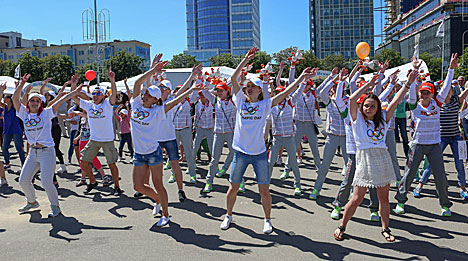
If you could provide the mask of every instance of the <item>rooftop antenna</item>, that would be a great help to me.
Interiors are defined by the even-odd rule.
[[[83,41],[95,41],[95,45],[94,48],[90,45],[90,49],[95,49],[93,53],[94,58],[90,59],[95,63],[95,70],[97,77],[97,83],[99,86],[100,80],[100,74],[105,72],[102,63],[102,53],[105,57],[105,51],[103,47],[100,48],[99,43],[111,40],[110,39],[110,13],[108,9],[101,9],[98,14],[97,4],[97,0],[94,0],[94,9],[89,8],[84,10],[82,13],[82,19]]]

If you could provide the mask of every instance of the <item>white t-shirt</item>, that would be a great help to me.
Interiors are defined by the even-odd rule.
[[[366,121],[360,111],[361,110],[357,110],[357,116],[355,121],[352,121],[352,127],[357,149],[362,150],[370,148],[380,148],[387,149],[386,145],[385,140],[389,125],[385,122],[386,120],[386,111],[382,109],[382,117],[383,121],[375,131],[375,126],[373,121]]]
[[[110,104],[109,99],[105,99],[102,103],[96,104],[92,101],[87,101],[80,99],[80,107],[87,112],[88,121],[90,128],[90,140],[101,142],[106,142],[113,141],[115,136],[113,126],[113,117],[114,115],[113,110],[113,106]]]
[[[46,147],[55,147],[51,132],[52,122],[51,123],[52,118],[56,117],[56,113],[54,113],[52,107],[46,108],[42,111],[40,115],[37,115],[37,113],[28,113],[26,107],[22,104],[19,111],[15,114],[23,121],[24,129],[29,144],[33,146],[42,145]]]
[[[132,107],[132,111],[130,123],[131,128],[132,140],[135,152],[142,155],[149,154],[157,150],[159,146],[158,141],[154,135],[159,127],[160,122],[166,119],[166,115],[164,112],[164,106],[155,106],[148,108],[143,107],[142,98],[140,96],[131,99],[130,103]]]
[[[74,124],[70,123],[70,131],[77,130],[79,129],[80,117],[81,116],[76,116],[74,117],[73,117],[69,119],[66,120],[69,121],[74,121],[78,123]],[[76,108],[77,107],[73,106],[66,112],[69,113],[73,112]]]
[[[166,113],[166,117],[158,122],[158,127],[153,134],[153,138],[160,142],[170,141],[176,139],[175,128],[173,122],[174,116],[178,106],[174,106],[173,108]],[[173,99],[173,97],[166,99],[163,104],[165,104]]]
[[[267,151],[264,142],[264,129],[266,121],[266,117],[271,113],[272,100],[269,98],[253,103],[246,102],[246,97],[240,89],[233,99],[237,109],[235,129],[234,132],[233,148],[243,153],[251,155],[257,155]]]

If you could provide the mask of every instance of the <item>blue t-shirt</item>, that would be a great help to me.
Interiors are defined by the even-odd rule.
[[[4,116],[4,125],[3,134],[9,135],[16,134],[20,134],[20,136],[23,132],[20,124],[20,120],[16,115],[16,111],[13,105],[9,108],[5,107]]]

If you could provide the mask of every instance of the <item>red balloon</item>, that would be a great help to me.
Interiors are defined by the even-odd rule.
[[[88,70],[85,74],[85,78],[89,81],[91,81],[95,79],[96,75],[95,71],[91,70]]]

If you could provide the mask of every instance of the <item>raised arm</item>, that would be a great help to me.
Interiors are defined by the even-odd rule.
[[[28,96],[31,90],[32,90],[32,86],[30,85],[28,85],[25,89],[23,96],[21,98],[21,105],[22,103],[25,107],[26,105],[28,100]]]
[[[109,98],[109,101],[111,105],[114,105],[116,101],[117,91],[117,89],[115,81],[115,74],[110,67],[107,74],[109,79],[111,83],[111,94]]]
[[[16,86],[15,92],[13,93],[12,98],[13,105],[16,111],[19,112],[21,106],[20,95],[25,83],[27,82],[31,75],[29,74],[25,74],[21,79],[20,83]]]
[[[276,77],[276,86],[280,86],[281,84],[281,76],[284,69],[285,65],[283,61],[281,61],[278,73]]]
[[[387,60],[386,62],[382,64],[377,61],[378,69],[378,75],[380,76],[372,92],[377,96],[381,94],[382,90],[382,81],[384,77],[384,73],[385,71],[389,66],[389,61]]]
[[[130,98],[131,93],[130,89],[127,83],[127,78],[124,79],[124,83],[127,93],[127,94]]]
[[[292,84],[288,85],[288,86],[283,92],[279,93],[272,98],[272,107],[283,101],[292,91],[296,89],[299,84],[304,81],[306,81],[314,76],[318,70],[318,68],[314,68],[312,69],[308,66],[302,73],[299,78],[295,80]]]
[[[52,80],[52,77],[48,77],[47,79],[41,82],[41,85],[39,93],[42,95],[45,95],[45,88],[48,83]]]
[[[374,87],[379,77],[379,75],[377,74],[373,76],[373,77],[368,83],[360,88],[355,92],[352,94],[349,100],[349,112],[351,117],[353,121],[355,121],[357,117],[358,104],[357,102],[362,94],[363,94],[367,93],[370,89],[370,88]]]
[[[252,47],[247,53],[241,62],[239,63],[231,77],[233,94],[236,95],[241,88],[240,88],[238,80],[239,77],[242,72],[242,70],[247,64],[255,55],[258,51],[258,47]]]
[[[4,83],[0,85],[0,106],[4,108],[6,107],[6,104],[2,102],[4,92],[6,89],[7,88],[6,81]]]
[[[363,63],[362,59],[361,61],[360,59],[353,68],[349,76],[350,79],[353,79],[355,75],[359,70]]]
[[[437,98],[439,102],[443,102],[447,96],[449,91],[451,87],[451,83],[453,78],[454,73],[454,69],[457,67],[458,63],[458,55],[459,54],[456,53],[452,54],[449,69],[443,85],[438,94],[436,98]]]
[[[176,97],[179,95],[180,95],[186,91],[191,84],[194,79],[196,79],[197,76],[201,74],[203,69],[203,64],[193,65],[192,71],[190,75],[179,90],[175,93]]]
[[[345,81],[348,76],[348,74],[347,76],[348,70],[344,68],[340,71],[339,78],[339,82],[336,90],[336,94],[334,99],[336,103],[337,106],[339,107],[340,111],[344,111],[346,110],[346,106],[343,99],[343,90],[345,85]],[[345,115],[342,115],[343,119],[344,118],[343,116]]]
[[[329,92],[338,79],[338,76],[335,76],[334,78],[327,81],[325,86],[319,89],[318,90],[318,94],[324,103],[327,104],[330,102],[330,94]],[[319,86],[320,87],[323,85]]]
[[[139,96],[141,92],[141,85],[145,82],[147,78],[152,77],[153,74],[162,72],[162,69],[167,65],[168,61],[162,61],[164,62],[159,62],[149,70],[136,79],[133,90],[132,97],[135,98]]]
[[[395,72],[390,75],[389,80],[390,78],[390,82],[389,84],[386,88],[379,96],[379,100],[382,101],[386,100],[393,89],[393,88],[396,84],[398,80],[398,76],[397,76],[400,71],[401,70],[396,70]]]
[[[288,84],[292,84],[290,83],[294,82],[295,78],[295,62],[292,62],[290,69],[289,74]]]
[[[183,93],[172,100],[166,103],[165,102],[164,108],[166,113],[172,109],[175,106],[181,102],[191,93],[195,91],[197,91],[201,89],[200,87],[194,84],[191,88],[187,90]]]
[[[393,100],[391,101],[386,110],[386,122],[388,123],[391,119],[392,118],[397,107],[401,102],[410,88],[410,87],[415,80],[419,75],[418,71],[417,70],[413,70],[413,71],[410,75],[407,82],[405,83],[404,87],[400,88]]]
[[[53,109],[54,114],[56,114],[59,108],[62,104],[70,99],[74,96],[76,96],[79,92],[80,94],[83,85],[82,83],[79,87],[65,95],[61,98],[52,106],[52,111]]]

